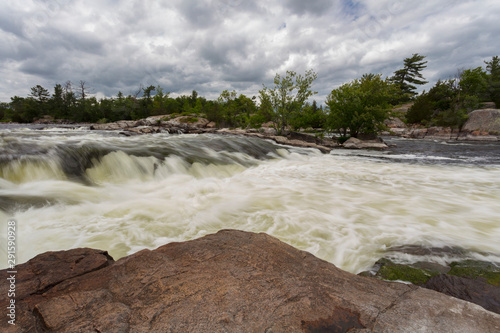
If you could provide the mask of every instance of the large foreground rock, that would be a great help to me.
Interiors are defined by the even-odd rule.
[[[268,235],[229,230],[187,242],[167,244],[153,251],[145,250],[113,262],[105,252],[88,249],[79,249],[43,254],[17,267],[17,323],[15,327],[8,324],[5,318],[0,322],[0,331],[7,332],[299,332],[500,332],[500,316],[476,305],[416,286],[382,281],[350,274],[310,254],[291,247]],[[0,308],[6,309],[6,286],[2,283]]]

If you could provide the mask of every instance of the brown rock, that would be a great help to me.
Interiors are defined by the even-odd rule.
[[[77,262],[97,262],[89,272],[61,279],[54,276],[49,267],[60,267],[57,260],[41,260],[39,255],[27,263],[17,266],[17,271],[32,271],[30,267],[41,267],[32,279],[58,281],[42,289],[30,284],[18,284],[19,292],[22,296],[17,299],[17,322],[15,327],[0,321],[1,332],[36,332],[43,331],[66,332],[340,332],[494,332],[500,330],[500,316],[476,305],[416,286],[382,281],[350,274],[306,252],[298,250],[267,235],[231,230],[225,230],[188,242],[167,244],[153,251],[144,250],[109,264],[109,259],[103,252],[81,249],[57,252],[69,270],[76,261],[64,259],[78,257],[87,250],[90,257],[81,259]],[[0,306],[5,309],[5,301],[2,297]]]
[[[477,304],[490,311],[500,314],[500,287],[489,284],[479,279],[475,279],[444,274],[440,274],[432,277],[423,285],[426,288],[434,290],[445,294],[451,296]]]

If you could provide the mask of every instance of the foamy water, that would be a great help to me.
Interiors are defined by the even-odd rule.
[[[0,197],[2,236],[5,241],[6,224],[9,219],[16,219],[18,227],[18,262],[23,262],[44,251],[88,247],[106,250],[116,259],[146,248],[152,249],[173,241],[185,241],[227,228],[268,233],[300,249],[308,251],[346,270],[356,273],[370,267],[389,247],[408,244],[433,247],[454,246],[466,249],[469,256],[500,262],[500,166],[495,164],[447,163],[442,161],[453,157],[398,152],[390,153],[338,150],[326,155],[314,150],[284,147],[263,140],[231,136],[199,135],[172,136],[165,134],[130,137],[122,137],[115,133],[79,131],[33,131],[11,129],[0,135]],[[2,256],[6,259],[6,249],[2,247]],[[6,260],[1,259],[2,267],[6,267]]]

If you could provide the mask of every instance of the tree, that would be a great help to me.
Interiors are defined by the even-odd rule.
[[[51,114],[55,116],[57,118],[63,118],[67,117],[68,113],[66,109],[65,109],[63,88],[60,84],[56,84],[54,88],[54,92],[50,101]]]
[[[404,59],[404,67],[394,72],[394,76],[389,79],[400,88],[401,93],[400,98],[400,102],[409,100],[412,97],[416,95],[416,85],[422,85],[427,83],[420,72],[427,67],[426,65],[427,61],[423,61],[425,58],[425,56],[417,54],[413,54],[411,58]]]
[[[406,119],[408,123],[415,123],[430,124],[439,118],[446,123],[451,121],[448,110],[451,110],[457,95],[457,89],[456,79],[441,81],[440,79],[428,92],[424,92],[418,96],[413,104],[406,114]]]
[[[459,70],[455,79],[447,80],[443,81],[439,80],[427,93],[423,93],[417,97],[413,105],[406,114],[406,118],[409,123],[420,123],[428,125],[447,126],[459,128],[464,124],[467,119],[470,112],[476,109],[480,106],[480,102],[484,101],[488,98],[487,81],[487,73],[480,67],[472,69]]]
[[[278,134],[283,133],[285,129],[289,124],[290,119],[294,113],[300,111],[309,97],[317,93],[311,90],[312,82],[317,78],[317,74],[312,69],[307,71],[304,76],[300,75],[293,71],[287,71],[284,77],[277,74],[274,79],[274,88],[270,89],[263,85],[263,88],[260,92],[261,107],[264,105],[270,107],[270,111],[273,117],[273,121]]]
[[[31,88],[31,92],[28,96],[34,98],[39,104],[43,104],[47,102],[49,99],[50,95],[49,91],[40,85]]]
[[[306,128],[322,128],[325,124],[325,119],[326,115],[323,111],[322,106],[318,107],[317,102],[313,100],[312,104],[306,103],[301,113],[295,113],[290,121],[290,125],[295,129]]]
[[[87,108],[93,103],[87,103],[86,100],[91,93],[92,93],[92,89],[87,85],[86,81],[80,80],[77,88],[75,89],[77,96],[79,96],[78,104],[78,108],[76,108],[76,113],[75,117],[77,121],[89,121],[92,117],[90,113],[91,111]]]
[[[500,108],[500,60],[498,56],[494,56],[491,61],[485,61],[486,67],[488,74],[487,80],[488,84],[487,90],[488,90],[489,97],[491,101],[495,102],[497,108]]]
[[[7,117],[8,113],[10,108],[8,103],[1,102],[0,105],[0,121],[3,120],[8,120]]]
[[[156,88],[156,93],[153,99],[153,109],[151,113],[153,115],[162,115],[166,113],[167,107],[166,109],[168,98],[169,100],[169,92],[165,93],[164,92],[160,85],[159,84]]]
[[[390,107],[389,101],[391,97],[391,84],[386,80],[381,80],[381,75],[366,74],[361,78],[345,84],[334,90],[328,95],[326,102],[329,109],[328,127],[337,132],[344,137],[350,136],[356,137],[360,134],[371,134],[382,128],[384,121],[388,118]]]

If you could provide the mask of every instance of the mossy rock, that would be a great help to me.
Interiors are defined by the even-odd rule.
[[[440,274],[438,273],[440,272],[420,268],[412,267],[411,265],[397,264],[387,259],[380,259],[375,265],[381,265],[375,276],[381,279],[393,281],[397,280],[410,282],[414,284],[419,285],[426,283],[432,276]]]
[[[448,273],[449,275],[462,276],[466,277],[475,278],[480,277],[485,279],[487,283],[497,286],[500,286],[500,267],[495,265],[490,262],[479,261],[473,260],[465,260],[458,262],[452,262],[450,265],[451,269]]]

